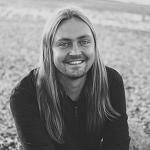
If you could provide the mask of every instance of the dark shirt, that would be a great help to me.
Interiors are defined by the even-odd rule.
[[[68,134],[69,135],[67,141],[63,144],[56,143],[49,135],[46,129],[40,116],[37,100],[35,84],[35,78],[33,72],[33,70],[19,82],[15,88],[14,88],[10,98],[10,106],[15,122],[18,134],[22,144],[26,150],[129,150],[129,144],[130,140],[128,128],[126,109],[125,94],[123,82],[121,75],[115,70],[109,67],[106,67],[110,94],[110,100],[111,104],[115,110],[122,115],[117,119],[111,120],[107,119],[105,123],[102,132],[98,133],[89,134],[85,132],[85,128],[84,119],[86,114],[84,102],[86,102],[83,95],[78,101],[74,102],[70,98],[66,96],[67,97],[61,101],[63,101],[62,105],[64,112],[64,121],[67,128]]]

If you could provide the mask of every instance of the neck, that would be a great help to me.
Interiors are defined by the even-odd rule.
[[[59,75],[58,77],[60,82],[65,90],[66,94],[74,101],[77,101],[79,97],[81,91],[84,85],[86,77],[86,75],[80,78],[73,79],[63,75]]]

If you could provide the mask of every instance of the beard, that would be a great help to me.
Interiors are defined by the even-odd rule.
[[[69,73],[68,73],[66,68],[65,72],[61,72],[60,70],[55,67],[56,71],[56,74],[58,74],[65,77],[66,78],[68,78],[70,80],[77,80],[81,78],[82,78],[87,75],[86,69],[80,73],[75,74]]]
[[[85,77],[87,73],[83,73],[82,75],[76,76],[68,76],[70,75],[66,76],[71,80],[77,80],[84,77],[84,75]]]

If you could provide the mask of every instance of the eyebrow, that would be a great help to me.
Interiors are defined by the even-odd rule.
[[[91,38],[91,36],[87,34],[82,36],[81,36],[76,39],[90,38]]]
[[[85,35],[83,35],[76,38],[78,39],[91,38],[91,36],[87,34]],[[61,38],[56,41],[72,41],[72,39],[64,37]]]

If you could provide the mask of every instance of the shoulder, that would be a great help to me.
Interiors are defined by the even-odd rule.
[[[36,68],[32,70],[21,79],[16,85],[13,89],[14,90],[25,90],[30,93],[32,93],[35,88],[35,71],[38,69]]]
[[[124,85],[122,77],[120,73],[114,69],[109,67],[106,67],[108,79],[109,90],[111,105],[112,103],[113,109],[114,107],[116,111],[117,110],[120,113],[125,113],[126,109],[125,106],[126,108],[125,95]]]
[[[113,87],[119,85],[119,84],[123,84],[123,80],[122,76],[118,71],[113,68],[106,66],[107,77],[108,79],[108,83],[111,89],[112,85]]]
[[[106,66],[107,75],[109,80],[111,81],[112,80],[121,80],[122,79],[122,75],[116,70],[115,69],[108,66]]]
[[[38,68],[32,70],[21,79],[12,90],[10,96],[10,103],[17,103],[19,100],[19,103],[29,102],[31,100],[29,99],[35,97],[36,90],[35,81],[35,72],[37,69]]]

